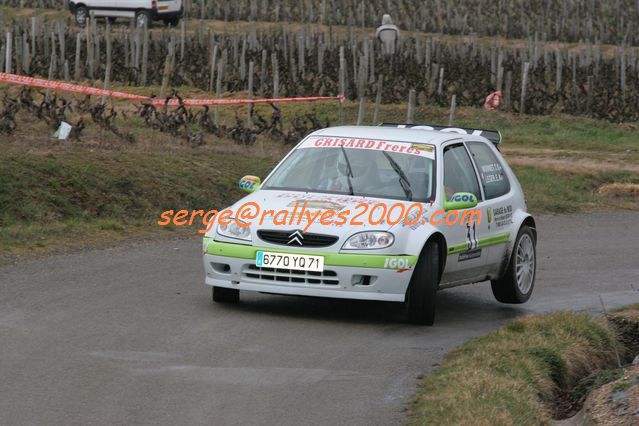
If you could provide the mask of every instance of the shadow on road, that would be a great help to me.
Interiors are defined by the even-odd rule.
[[[410,326],[406,321],[402,303],[291,296],[273,295],[259,295],[243,292],[240,305],[232,305],[212,304],[212,309],[253,317],[262,316],[265,320],[298,318],[307,321],[328,321],[357,324],[378,324],[393,325],[402,324]],[[485,322],[506,321],[527,313],[524,305],[504,305],[493,300],[490,294],[484,295],[482,291],[467,292],[462,289],[453,289],[439,292],[437,296],[437,313],[435,325],[440,326],[456,326],[463,325],[470,326],[476,322]]]

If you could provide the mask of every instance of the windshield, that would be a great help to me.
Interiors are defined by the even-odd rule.
[[[274,172],[264,184],[262,189],[331,193],[428,202],[434,198],[434,147],[430,145],[399,142],[337,138],[312,137],[308,139],[280,164]]]

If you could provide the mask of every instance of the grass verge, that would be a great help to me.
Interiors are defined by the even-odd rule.
[[[636,196],[618,196],[599,191],[602,187],[613,184],[622,185],[630,185],[639,183],[639,175],[628,172],[597,171],[581,173],[547,169],[540,166],[515,166],[513,168],[524,190],[529,208],[532,212],[551,213],[573,213],[589,208],[604,208],[608,207],[621,208],[631,208],[636,205]]]
[[[115,151],[107,152],[94,152],[81,150],[41,153],[11,153],[0,157],[0,254],[18,253],[42,249],[52,245],[64,245],[81,239],[83,243],[94,240],[99,242],[118,236],[131,236],[147,234],[161,230],[156,223],[162,211],[172,209],[206,209],[226,207],[238,198],[237,181],[242,175],[253,173],[264,176],[274,162],[267,157],[258,161],[246,156],[209,152],[185,151],[180,153]]]
[[[614,347],[616,340],[615,333],[603,319],[594,319],[585,314],[560,312],[544,315],[527,317],[513,321],[502,328],[485,336],[468,342],[449,354],[446,361],[438,371],[424,380],[411,407],[411,424],[463,425],[523,425],[546,424],[551,422],[556,396],[576,387],[582,379],[610,367],[616,363]]]

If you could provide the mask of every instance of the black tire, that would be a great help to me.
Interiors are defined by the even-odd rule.
[[[418,260],[413,273],[406,293],[405,306],[408,321],[415,324],[428,325],[433,325],[434,321],[436,306],[436,295],[439,282],[439,243],[432,241],[427,243]]]
[[[135,13],[135,23],[136,27],[140,28],[144,27],[144,22],[146,22],[146,26],[150,28],[152,21],[151,15],[148,11],[142,10]]]
[[[79,26],[83,27],[87,24],[86,23],[89,18],[89,12],[86,6],[78,6],[75,11],[75,16],[76,22]]]
[[[239,298],[240,294],[239,290],[220,287],[215,287],[215,285],[212,289],[212,300],[217,303],[230,303],[234,304],[239,303]]]
[[[491,280],[491,286],[493,294],[498,302],[510,304],[521,304],[526,302],[530,297],[533,291],[536,274],[536,242],[535,235],[529,227],[524,224],[519,231],[513,247],[513,251],[507,269],[502,277],[496,280]],[[517,271],[518,269],[523,273],[518,282]],[[528,278],[528,271],[532,272],[530,278]],[[532,263],[529,262],[531,256]],[[526,280],[522,279],[526,276]]]

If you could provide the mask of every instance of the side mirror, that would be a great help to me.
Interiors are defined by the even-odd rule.
[[[472,208],[477,206],[478,202],[477,198],[474,194],[465,192],[460,192],[454,194],[449,201],[447,200],[444,201],[444,210],[448,211],[453,210],[462,210]]]
[[[248,193],[252,193],[259,189],[261,184],[261,181],[259,177],[247,175],[240,179],[239,184],[239,188]]]

